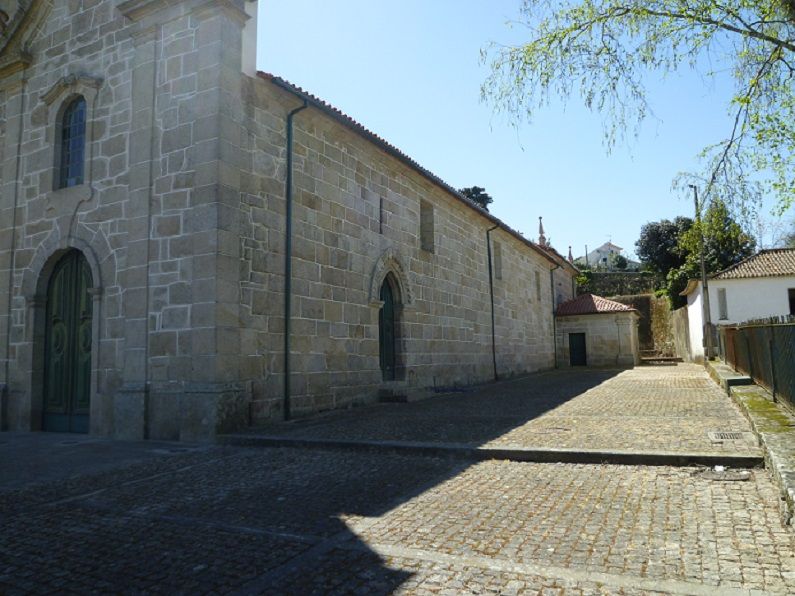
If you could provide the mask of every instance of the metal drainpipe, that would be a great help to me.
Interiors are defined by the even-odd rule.
[[[288,113],[286,123],[286,160],[287,166],[285,189],[286,210],[285,241],[284,322],[284,387],[283,404],[284,420],[290,420],[290,378],[291,372],[290,363],[291,305],[292,290],[291,286],[292,274],[291,258],[292,254],[292,200],[293,146],[293,119],[297,113],[307,108],[307,102],[304,98],[303,104]]]
[[[554,368],[558,369],[557,356],[557,347],[556,324],[556,317],[554,277],[553,273],[557,269],[562,267],[559,265],[554,266],[556,267],[550,269],[551,297],[552,316],[553,332],[553,348]]]
[[[491,329],[492,349],[493,371],[494,381],[498,380],[496,356],[495,322],[494,298],[493,285],[493,274],[492,255],[490,239],[490,233],[500,226],[496,225],[486,231],[487,239],[488,270],[489,276],[489,284],[491,311]]]

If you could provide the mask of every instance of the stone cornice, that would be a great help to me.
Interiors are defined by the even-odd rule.
[[[243,24],[250,17],[242,6],[243,0],[201,0],[190,2],[177,2],[173,0],[126,0],[118,5],[119,11],[126,17],[135,22],[140,21],[151,15],[164,10],[182,9],[188,12],[199,13],[211,10],[222,10]],[[179,5],[188,5],[183,7]]]
[[[28,67],[32,61],[32,55],[27,51],[19,47],[18,49],[5,52],[0,56],[0,78],[3,78]]]

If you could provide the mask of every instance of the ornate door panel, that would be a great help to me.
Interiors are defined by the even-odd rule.
[[[78,251],[71,251],[58,262],[51,276],[48,287],[46,312],[44,410],[43,426],[44,430],[63,432],[88,432],[90,392],[92,336],[92,298],[88,290],[93,286],[90,270],[84,257]]]

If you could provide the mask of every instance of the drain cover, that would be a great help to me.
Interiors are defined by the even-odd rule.
[[[740,432],[708,432],[707,434],[711,441],[739,440],[744,439],[748,433]]]

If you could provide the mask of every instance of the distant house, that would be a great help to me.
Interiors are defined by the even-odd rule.
[[[710,320],[713,325],[734,324],[750,320],[785,315],[795,315],[795,249],[772,249],[761,251],[737,264],[709,277]],[[703,288],[700,280],[692,279],[681,294],[687,297],[687,314],[690,360],[703,360]]]
[[[632,367],[639,362],[638,320],[640,315],[637,310],[626,305],[591,294],[584,294],[574,299],[560,304],[556,311],[556,357],[558,366],[585,366]]]
[[[579,257],[573,262],[577,266],[588,266],[595,269],[599,269],[612,270],[614,267],[613,263],[615,258],[623,253],[623,248],[610,242],[607,242],[599,247],[589,252],[584,256]],[[627,270],[636,270],[641,266],[639,262],[627,259]]]

